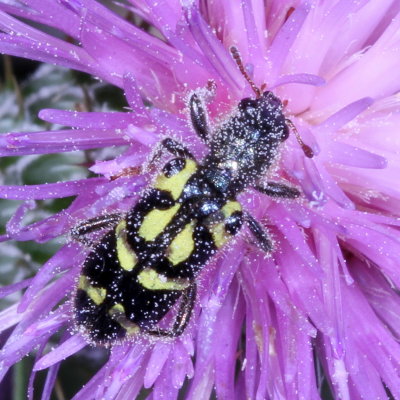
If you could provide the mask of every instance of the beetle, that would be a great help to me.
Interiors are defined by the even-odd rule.
[[[165,165],[131,210],[124,216],[113,214],[92,219],[74,228],[73,236],[79,240],[95,230],[108,228],[108,232],[94,246],[84,262],[75,296],[75,322],[91,342],[109,344],[143,333],[159,336],[174,337],[181,335],[188,324],[195,302],[197,277],[208,262],[246,223],[260,249],[269,254],[273,249],[269,233],[251,214],[244,210],[236,197],[249,187],[276,198],[294,199],[301,195],[299,190],[280,182],[262,183],[262,179],[278,156],[280,144],[288,138],[291,122],[284,116],[282,101],[270,91],[263,91],[254,84],[244,68],[237,49],[232,48],[231,52],[241,72],[255,92],[257,98],[242,98],[233,114],[212,133],[208,123],[207,112],[198,93],[194,92],[189,99],[190,118],[194,130],[210,150],[201,162],[197,160],[188,148],[171,138],[164,139],[161,143],[160,152],[167,151],[173,156]],[[174,321],[169,329],[159,329],[158,324],[179,300],[179,305]],[[312,151],[298,138],[307,156],[312,156]]]

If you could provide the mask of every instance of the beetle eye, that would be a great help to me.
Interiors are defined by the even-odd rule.
[[[286,140],[289,136],[289,131],[290,133],[289,127],[285,124],[284,123],[282,135],[281,136],[281,140],[282,142]]]

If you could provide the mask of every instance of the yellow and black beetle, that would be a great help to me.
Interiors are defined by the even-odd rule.
[[[75,318],[77,325],[85,331],[93,342],[109,344],[141,332],[161,336],[178,336],[183,332],[190,318],[196,295],[196,279],[206,263],[230,238],[237,234],[245,221],[262,251],[269,252],[273,249],[268,232],[250,214],[243,210],[236,196],[249,186],[270,196],[285,198],[297,198],[300,194],[297,189],[277,182],[262,184],[261,180],[277,156],[280,143],[288,138],[290,122],[284,116],[282,102],[271,92],[258,90],[245,71],[237,51],[233,48],[232,53],[239,67],[257,95],[255,99],[245,98],[239,102],[236,112],[212,134],[208,126],[206,111],[198,94],[192,94],[189,103],[191,120],[194,130],[209,147],[209,152],[202,161],[198,162],[187,148],[169,137],[160,144],[175,157],[166,163],[152,185],[146,190],[137,203],[125,216],[110,215],[90,220],[75,228],[74,236],[78,238],[97,229],[106,227],[110,230],[93,248],[85,261],[80,277],[75,299]],[[169,330],[158,329],[157,325],[178,300],[180,303],[175,320]],[[309,149],[302,144],[309,154]]]

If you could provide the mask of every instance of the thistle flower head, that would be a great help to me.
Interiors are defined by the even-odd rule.
[[[33,241],[40,243],[65,235],[65,245],[31,278],[0,289],[2,297],[24,290],[16,304],[0,312],[0,329],[13,328],[0,354],[2,377],[15,362],[36,349],[36,358],[28,391],[30,398],[36,371],[49,369],[42,398],[49,399],[61,361],[88,345],[85,336],[73,329],[73,295],[88,248],[68,239],[71,229],[83,220],[110,213],[125,213],[135,204],[144,188],[150,184],[155,171],[143,168],[158,142],[168,136],[183,142],[200,161],[209,150],[190,127],[187,102],[193,92],[198,93],[208,110],[209,123],[216,129],[232,114],[242,98],[255,98],[254,88],[243,75],[247,74],[256,87],[272,91],[284,103],[284,112],[315,156],[307,158],[293,133],[279,150],[279,156],[264,179],[288,182],[302,192],[301,200],[282,201],[248,189],[238,196],[242,206],[271,231],[276,246],[269,258],[250,241],[247,227],[205,267],[199,279],[199,289],[192,319],[184,334],[173,340],[152,340],[143,336],[111,346],[109,360],[73,399],[134,399],[142,388],[151,388],[151,398],[175,399],[183,389],[187,399],[207,399],[214,392],[220,399],[319,399],[327,384],[336,399],[359,399],[400,398],[400,331],[399,270],[400,242],[398,233],[400,193],[397,183],[400,113],[398,93],[400,84],[399,53],[400,11],[396,1],[252,1],[216,2],[131,0],[117,6],[119,14],[92,0],[7,1],[0,1],[0,52],[83,71],[124,90],[129,109],[116,112],[83,112],[43,108],[39,118],[66,128],[48,131],[8,133],[0,137],[0,155],[4,157],[55,153],[117,147],[121,151],[113,159],[96,161],[88,168],[97,177],[30,186],[0,186],[1,197],[24,201],[9,221],[1,240]],[[22,219],[38,200],[58,198],[76,196],[69,208],[26,226]],[[244,63],[241,72],[229,49],[237,48]],[[60,330],[64,333],[52,350],[46,346]]]

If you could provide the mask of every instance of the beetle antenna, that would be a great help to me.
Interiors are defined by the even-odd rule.
[[[304,152],[305,156],[309,158],[313,158],[314,157],[314,153],[310,146],[304,143],[296,127],[290,119],[286,119],[286,124],[291,128],[295,135],[297,140],[301,147],[303,152]]]
[[[262,95],[260,88],[258,88],[245,69],[239,51],[236,46],[231,46],[230,49],[231,54],[237,65],[240,71],[244,77],[248,82],[258,98]]]

